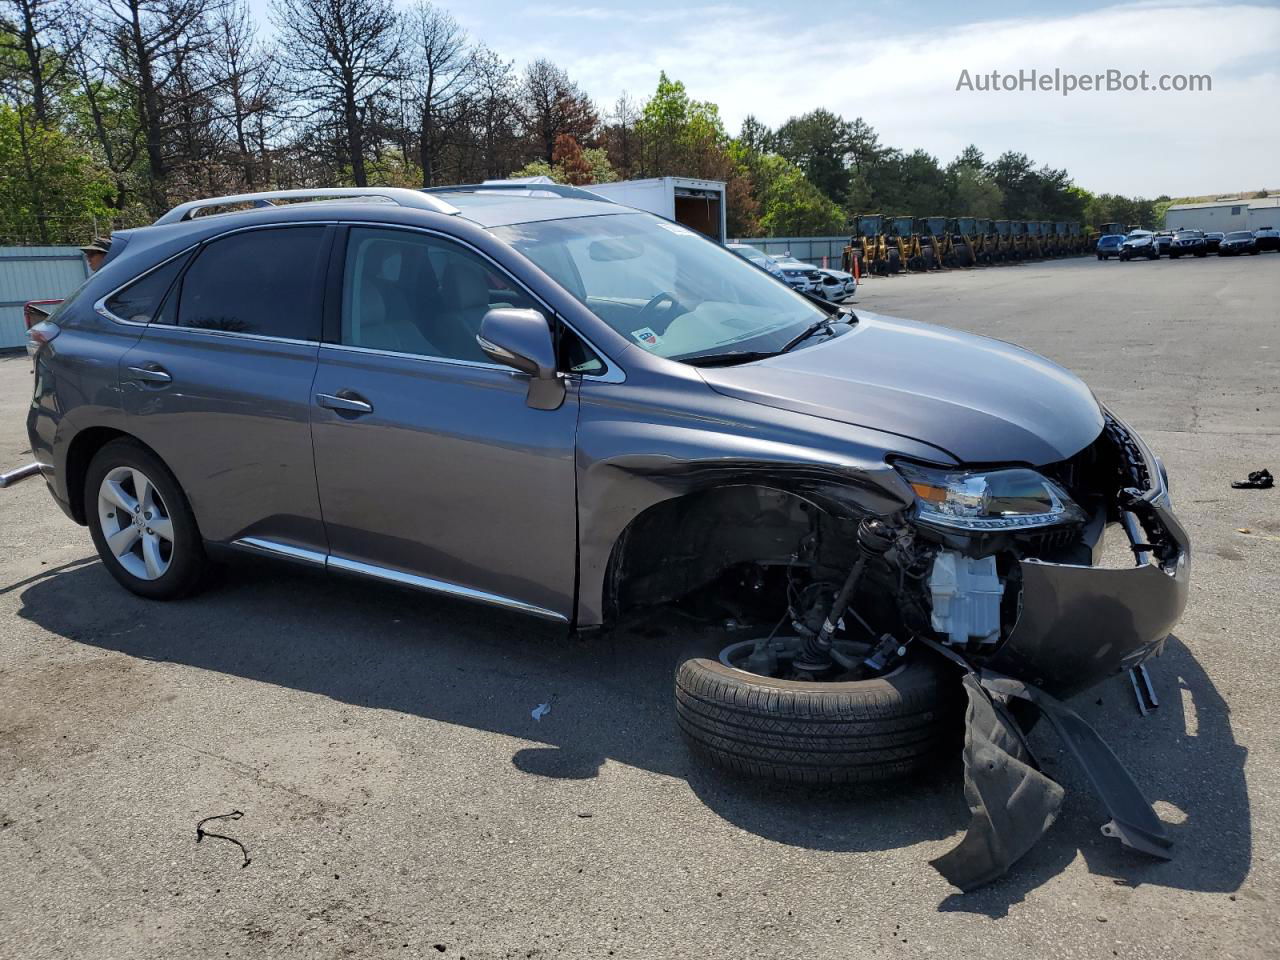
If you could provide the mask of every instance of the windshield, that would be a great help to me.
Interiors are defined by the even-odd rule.
[[[681,226],[642,212],[516,224],[492,228],[492,232],[524,254],[613,329],[651,353],[671,359],[746,351],[777,351],[803,329],[829,315],[784,284],[719,245]]]
[[[1253,234],[1246,231],[1238,231],[1227,234],[1226,239],[1234,240],[1247,239],[1253,239]]]

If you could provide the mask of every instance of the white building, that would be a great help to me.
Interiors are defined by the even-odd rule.
[[[1169,230],[1188,229],[1197,229],[1208,232],[1213,231],[1256,230],[1262,227],[1275,227],[1280,229],[1280,197],[1275,196],[1257,199],[1231,198],[1202,203],[1173,205],[1167,209],[1164,227]]]
[[[1280,229],[1280,196],[1266,198],[1249,201],[1249,216],[1247,229],[1256,230],[1263,228]]]

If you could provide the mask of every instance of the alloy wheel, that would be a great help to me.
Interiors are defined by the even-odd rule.
[[[102,532],[109,551],[127,572],[141,580],[152,581],[159,579],[168,571],[174,557],[174,529],[169,511],[154,483],[141,471],[134,467],[120,466],[108,471],[99,488],[98,513]]]

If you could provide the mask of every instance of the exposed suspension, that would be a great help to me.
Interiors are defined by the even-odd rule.
[[[851,601],[868,562],[884,556],[893,546],[896,539],[896,530],[880,519],[868,518],[861,521],[857,530],[858,556],[818,630],[807,637],[803,651],[794,662],[795,669],[814,672],[825,670],[833,666],[832,648],[833,636]]]

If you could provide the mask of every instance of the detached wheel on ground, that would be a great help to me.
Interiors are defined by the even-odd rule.
[[[135,441],[121,439],[107,444],[95,455],[88,468],[84,492],[84,510],[94,543],[108,571],[121,585],[140,596],[158,600],[176,599],[188,593],[198,584],[206,565],[202,540],[185,494],[166,466],[155,454]]]
[[[730,771],[774,780],[813,784],[871,782],[906,776],[935,764],[941,753],[954,751],[964,720],[961,686],[953,668],[927,651],[916,650],[903,664],[882,677],[848,682],[802,682],[762,676],[727,666],[719,660],[719,644],[710,641],[682,657],[675,679],[676,715],[681,730],[696,753]]]

